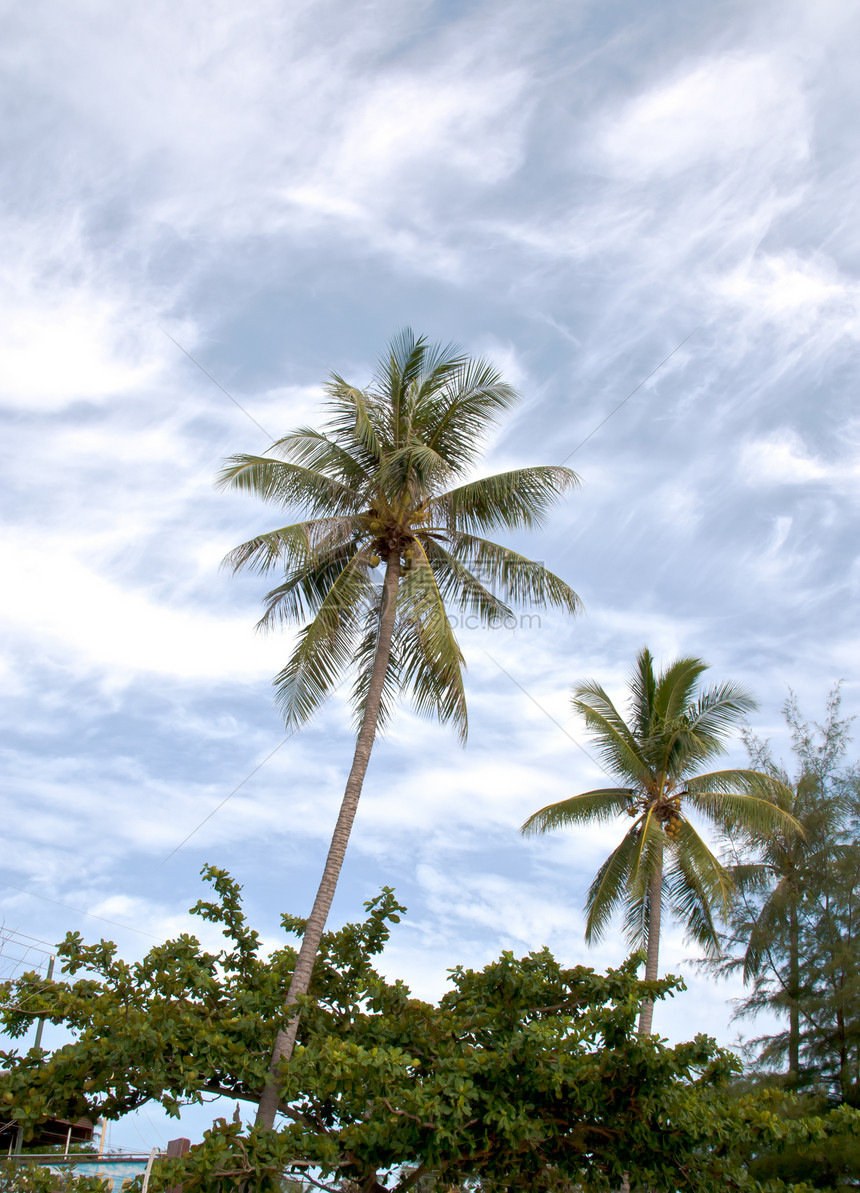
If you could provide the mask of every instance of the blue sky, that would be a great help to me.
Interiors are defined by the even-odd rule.
[[[362,385],[387,339],[403,325],[494,359],[525,400],[486,448],[486,471],[569,458],[583,482],[540,533],[512,541],[571,582],[585,602],[585,616],[486,635],[464,628],[471,724],[468,748],[403,710],[375,753],[333,917],[340,923],[386,883],[410,906],[384,964],[427,997],[441,992],[447,967],[548,944],[564,959],[606,965],[625,955],[619,934],[589,952],[582,941],[582,893],[619,832],[611,828],[522,842],[517,826],[540,805],[594,785],[600,773],[568,737],[588,746],[568,707],[571,684],[595,676],[619,696],[637,648],[698,655],[760,698],[754,728],[782,747],[780,708],[790,684],[813,717],[833,681],[844,676],[846,710],[857,710],[857,517],[860,471],[856,370],[860,334],[857,14],[849,3],[563,4],[332,2],[120,6],[92,0],[65,7],[34,0],[11,8],[2,54],[7,92],[3,177],[0,403],[6,454],[3,495],[4,842],[0,910],[5,926],[53,941],[69,929],[115,937],[132,957],[153,937],[185,930],[205,860],[229,868],[244,885],[251,919],[274,942],[280,910],[308,910],[351,755],[349,713],[338,701],[275,754],[180,850],[172,852],[283,739],[269,684],[289,652],[289,636],[254,634],[265,581],[227,576],[218,563],[230,546],[277,521],[276,511],[212,487],[220,461],[318,417],[321,383],[332,368]],[[672,1039],[707,1030],[730,1042],[729,985],[714,986],[688,968],[681,930],[668,931],[665,968],[686,973],[691,989],[655,1022]],[[243,414],[164,334],[177,340],[248,412]],[[577,445],[671,353],[670,359],[577,451]],[[141,1118],[126,1145],[160,1141]]]

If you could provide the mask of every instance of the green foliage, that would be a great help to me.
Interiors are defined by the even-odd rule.
[[[83,1175],[76,1175],[74,1171],[55,1172],[48,1168],[9,1159],[0,1161],[0,1193],[109,1193],[110,1183],[101,1178]]]
[[[674,979],[644,984],[637,979],[638,956],[604,975],[582,966],[564,968],[545,950],[519,959],[508,953],[481,970],[453,969],[450,989],[436,1005],[413,998],[403,983],[385,981],[372,966],[401,910],[389,889],[368,904],[366,920],[325,935],[310,997],[302,998],[298,1046],[281,1073],[281,1120],[276,1131],[220,1120],[182,1161],[162,1162],[159,1183],[182,1180],[186,1193],[238,1193],[281,1189],[284,1177],[307,1177],[368,1193],[436,1184],[436,1188],[478,1186],[489,1193],[522,1190],[616,1189],[625,1172],[636,1186],[656,1191],[757,1190],[744,1163],[799,1130],[755,1095],[731,1099],[727,1089],[737,1062],[705,1036],[672,1048],[633,1031],[642,994],[660,998],[680,987]],[[288,946],[265,958],[241,911],[239,886],[222,870],[205,870],[216,896],[198,903],[194,913],[222,927],[226,947],[211,955],[190,935],[158,946],[136,965],[122,962],[108,942],[88,947],[73,933],[60,948],[63,976],[50,984],[30,973],[1,990],[5,1029],[18,1034],[32,1021],[14,1007],[34,1009],[72,1030],[75,1039],[53,1050],[3,1053],[0,1092],[28,1132],[47,1116],[117,1116],[153,1098],[170,1110],[214,1092],[253,1102],[265,1080],[268,1056],[295,953]],[[285,929],[301,934],[304,921],[284,915]]]
[[[828,1109],[821,1100],[808,1097],[789,1098],[774,1094],[773,1110],[786,1125],[772,1145],[751,1153],[749,1159],[749,1172],[760,1182],[783,1182],[788,1185],[807,1185],[810,1189],[839,1193],[860,1187],[860,1125],[857,1113],[846,1106]]]
[[[141,961],[129,964],[117,957],[116,945],[106,941],[86,946],[78,933],[70,933],[56,950],[63,972],[76,980],[46,980],[34,972],[0,988],[3,1028],[13,1038],[28,1033],[37,1014],[72,1031],[76,1039],[51,1053],[41,1049],[0,1053],[0,1097],[24,1127],[25,1140],[46,1117],[115,1119],[152,1099],[174,1114],[183,1102],[198,1102],[211,1091],[242,1099],[253,1098],[263,1084],[275,1031],[283,1019],[282,1000],[295,962],[295,949],[288,945],[262,958],[258,936],[248,926],[241,909],[240,888],[224,870],[206,866],[204,873],[219,898],[198,903],[192,912],[221,926],[228,945],[217,953],[207,953],[194,936],[184,935],[153,948]],[[365,983],[376,980],[369,959],[380,952],[388,936],[388,925],[402,909],[387,888],[368,907],[367,921],[325,935],[311,995],[325,1008],[337,1008],[334,1022],[347,1021],[360,1001]],[[301,935],[305,921],[285,914],[282,924],[289,933]]]

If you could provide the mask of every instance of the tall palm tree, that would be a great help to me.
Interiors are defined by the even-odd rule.
[[[305,723],[352,669],[357,736],[352,765],[316,899],[309,917],[285,1005],[287,1026],[277,1034],[268,1081],[259,1105],[257,1122],[271,1127],[277,1110],[279,1064],[292,1056],[299,1016],[288,1011],[309,989],[315,958],[332,901],[377,730],[382,727],[399,692],[408,692],[418,712],[452,724],[465,741],[467,718],[462,676],[463,658],[446,609],[455,608],[491,628],[513,617],[508,601],[578,612],[580,600],[568,585],[540,565],[481,536],[488,530],[539,526],[552,502],[579,482],[571,470],[555,466],[526,468],[468,481],[486,431],[519,397],[486,360],[471,360],[452,346],[432,346],[406,330],[392,341],[368,389],[361,390],[333,373],[325,387],[330,418],[322,431],[303,427],[275,442],[267,455],[231,457],[220,476],[222,486],[251,492],[280,506],[303,509],[307,519],[258,535],[229,553],[228,566],[265,572],[283,567],[284,577],[266,598],[263,627],[282,621],[305,623],[289,661],[275,678],[276,696],[289,728]],[[381,585],[373,582],[377,567],[383,570]]]
[[[624,785],[593,790],[550,805],[536,812],[522,827],[525,834],[542,833],[559,827],[628,816],[634,821],[620,843],[599,869],[586,897],[586,941],[599,940],[616,910],[624,908],[627,934],[633,944],[646,947],[646,981],[657,979],[661,917],[664,904],[685,922],[690,935],[710,952],[720,948],[713,912],[727,913],[732,889],[731,877],[687,818],[690,809],[720,829],[734,823],[762,832],[773,826],[796,831],[797,823],[781,805],[791,798],[781,781],[772,775],[742,768],[697,774],[706,762],[725,751],[726,733],[757,705],[743,688],[726,683],[698,692],[698,682],[707,665],[698,658],[680,658],[656,676],[650,651],[641,649],[630,683],[630,718],[626,723],[601,685],[586,680],[573,689],[573,707],[585,720],[606,773]],[[638,1032],[651,1034],[653,1000],[642,1001]]]

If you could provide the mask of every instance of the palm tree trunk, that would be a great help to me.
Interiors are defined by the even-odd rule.
[[[339,877],[370,757],[376,730],[385,674],[387,669],[395,620],[397,589],[400,577],[400,554],[395,551],[387,559],[377,645],[362,722],[358,733],[353,761],[317,894],[307,924],[284,1006],[285,1012],[295,1005],[299,997],[308,993],[316,957]],[[293,1013],[285,1029],[279,1029],[273,1050],[268,1078],[260,1099],[256,1119],[257,1125],[273,1128],[279,1100],[279,1072],[281,1061],[291,1059],[298,1030],[299,1016]]]
[[[662,901],[663,857],[663,844],[661,839],[655,870],[649,883],[648,906],[648,925],[645,981],[654,981],[658,976],[658,964]],[[654,1004],[652,999],[646,999],[641,1004],[638,1028],[639,1036],[646,1036],[651,1034]]]

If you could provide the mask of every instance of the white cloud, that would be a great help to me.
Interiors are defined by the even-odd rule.
[[[335,227],[379,251],[411,262],[412,269],[451,272],[455,262],[425,237],[429,196],[460,186],[487,188],[507,179],[520,163],[527,114],[526,72],[510,59],[503,20],[490,29],[479,19],[480,45],[470,36],[466,17],[458,35],[442,25],[406,50],[402,41],[423,21],[420,7],[408,13],[393,3],[377,3],[358,11],[339,3],[325,5],[339,33],[336,44],[319,39],[319,23],[295,5],[290,10],[259,0],[252,14],[239,14],[226,3],[177,10],[157,3],[116,23],[97,4],[87,20],[52,13],[46,29],[41,11],[19,22],[20,49],[9,64],[21,87],[36,87],[40,104],[56,111],[59,134],[55,151],[67,160],[66,186],[85,191],[95,174],[103,203],[114,198],[125,213],[129,186],[134,187],[134,266],[169,249],[174,234],[195,241],[195,268],[220,250],[224,237],[240,239],[268,234],[305,241],[310,230]],[[39,206],[50,206],[50,190],[44,188]],[[36,63],[51,64],[46,76]]]
[[[163,369],[166,343],[156,328],[156,310],[130,293],[128,285],[101,268],[88,255],[82,231],[76,218],[50,220],[37,213],[28,221],[23,218],[8,221],[0,232],[0,319],[5,330],[0,347],[0,405],[47,412],[78,400],[100,402],[110,397],[116,400],[145,385],[154,383]]]
[[[842,459],[823,459],[812,452],[797,431],[789,428],[778,428],[768,435],[745,441],[742,446],[737,467],[737,477],[740,482],[751,487],[778,485],[807,485],[818,481],[847,493],[855,489],[860,478],[860,455],[856,447],[851,451],[850,437],[846,436]]]
[[[749,321],[783,324],[806,339],[814,332],[828,332],[828,339],[843,334],[856,339],[860,334],[860,284],[842,276],[833,262],[820,255],[806,258],[795,252],[789,251],[782,254],[765,254],[754,256],[733,270],[717,283],[717,290],[730,306],[743,310]]]
[[[493,939],[501,943],[498,952],[515,942],[517,948],[533,948],[560,938],[567,940],[571,934],[581,935],[582,926],[581,917],[567,906],[565,898],[559,899],[556,891],[548,890],[549,883],[537,891],[518,879],[490,872],[461,874],[453,885],[449,874],[423,863],[418,869],[417,877],[428,896],[428,908],[437,917],[448,922],[465,921],[471,934],[477,926],[492,929]]]
[[[769,436],[745,442],[742,448],[738,469],[738,477],[745,483],[752,486],[776,484],[801,484],[822,479],[828,476],[828,468],[808,453],[806,446],[797,433],[788,429],[778,431]]]
[[[627,177],[671,176],[752,153],[766,144],[769,158],[776,154],[791,162],[805,159],[809,151],[809,117],[799,84],[784,56],[731,54],[700,61],[670,81],[662,81],[651,90],[631,101],[623,110],[597,128],[597,151],[615,173]]]
[[[510,174],[520,161],[519,142],[523,122],[522,93],[526,77],[522,71],[494,69],[492,62],[478,72],[474,48],[463,48],[439,68],[422,63],[420,70],[384,72],[369,89],[363,89],[349,109],[334,148],[322,158],[321,171],[335,192],[360,195],[376,203],[395,200],[396,194],[379,193],[382,183],[414,186],[416,170],[421,175],[441,168],[483,184],[497,183]]]
[[[71,660],[86,671],[96,668],[122,683],[135,673],[163,674],[176,679],[262,679],[273,672],[271,645],[254,632],[250,616],[220,617],[188,607],[178,608],[156,603],[143,593],[122,585],[85,565],[64,543],[43,539],[37,543],[9,533],[2,536],[2,552],[12,580],[0,592],[0,614],[15,633],[39,641],[42,658],[52,653]]]
[[[117,307],[102,298],[80,294],[63,298],[53,294],[45,301],[32,301],[25,307],[10,302],[0,314],[4,325],[4,338],[0,354],[0,402],[28,408],[48,409],[79,399],[98,400],[136,388],[154,375],[155,362],[132,365],[127,343],[121,343],[123,329],[119,324]]]

